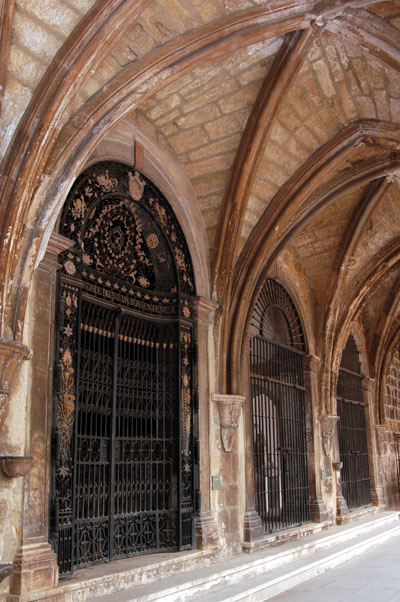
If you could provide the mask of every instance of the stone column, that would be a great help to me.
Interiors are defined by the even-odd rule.
[[[248,334],[244,343],[243,364],[242,381],[243,379],[243,391],[247,391],[249,400],[244,407],[243,417],[244,421],[245,452],[245,500],[246,508],[243,520],[243,547],[248,548],[256,541],[261,540],[264,536],[264,527],[262,520],[255,507],[255,492],[253,462],[253,425],[252,406],[250,376],[250,346],[251,334]]]
[[[193,300],[193,306],[197,320],[198,376],[198,385],[199,403],[197,419],[194,426],[198,433],[194,433],[198,438],[198,461],[199,469],[198,482],[196,528],[196,544],[198,549],[205,549],[220,546],[220,535],[219,530],[211,511],[211,485],[210,462],[210,379],[211,375],[210,362],[214,356],[212,332],[213,332],[214,314],[218,306],[211,301],[199,297]]]
[[[242,528],[241,519],[243,508],[241,501],[242,489],[242,444],[238,427],[242,408],[246,400],[244,396],[232,394],[213,394],[212,399],[219,409],[216,413],[219,420],[220,475],[222,479],[221,489],[218,493],[218,523],[223,526],[225,545],[230,552],[240,551],[242,546]]]
[[[24,491],[24,508],[22,545],[15,557],[10,591],[9,602],[20,600],[25,594],[43,590],[58,585],[58,569],[54,552],[48,541],[48,510],[50,490],[50,445],[52,414],[52,392],[53,378],[55,305],[58,262],[57,257],[60,252],[70,247],[73,242],[55,233],[50,238],[47,251],[35,274],[34,289],[32,300],[32,316],[33,330],[31,339],[34,352],[31,375],[30,444],[30,453],[33,458],[32,468],[25,478]]]
[[[373,396],[375,380],[368,377],[364,377],[362,382],[363,394],[363,398],[365,403],[367,436],[368,451],[370,475],[371,493],[371,501],[374,506],[385,506],[384,495],[384,487],[380,475],[380,465],[379,450],[375,444],[374,446],[374,437],[377,433],[373,433],[374,421],[372,418],[375,414],[374,409],[374,401]]]
[[[304,370],[305,397],[306,419],[306,429],[308,460],[308,465],[310,496],[310,507],[311,517],[314,522],[322,522],[328,520],[328,509],[322,497],[320,460],[320,451],[316,435],[319,429],[318,420],[319,413],[318,402],[318,393],[317,372],[320,358],[311,354],[304,356],[303,362]]]

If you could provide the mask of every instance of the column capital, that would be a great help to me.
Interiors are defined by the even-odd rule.
[[[316,373],[318,369],[320,362],[320,357],[317,356],[312,354],[307,354],[303,356],[303,362],[304,370],[311,373]]]
[[[58,261],[58,257],[61,252],[65,251],[70,248],[74,245],[74,241],[71,240],[55,232],[53,232],[50,237],[47,247],[46,251],[40,265],[56,270],[61,267]]]
[[[195,315],[200,322],[212,324],[214,318],[214,314],[219,307],[219,304],[209,299],[202,297],[196,297],[192,299],[192,305]]]
[[[362,380],[362,388],[364,392],[368,393],[372,393],[375,382],[375,379],[368,377],[364,377]]]

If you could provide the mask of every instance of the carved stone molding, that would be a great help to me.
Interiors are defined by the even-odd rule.
[[[214,318],[214,312],[218,309],[219,305],[212,301],[202,297],[196,297],[192,299],[192,306],[194,310],[195,315],[199,322],[206,324],[212,323]]]
[[[10,478],[14,478],[24,476],[28,473],[31,467],[33,456],[0,456],[0,466],[3,472],[6,476]]]
[[[332,448],[332,441],[335,433],[335,429],[336,425],[339,420],[339,416],[333,415],[324,415],[321,419],[322,436],[323,442],[324,452],[326,456],[330,456]]]
[[[220,418],[221,438],[224,451],[229,453],[231,451],[238,423],[241,407],[244,403],[246,399],[245,397],[239,395],[219,394],[214,394],[211,399],[218,404]]]
[[[378,453],[380,456],[384,455],[386,450],[386,444],[388,437],[388,435],[387,426],[382,424],[377,424],[376,426],[375,424],[376,439],[377,443]]]
[[[0,424],[6,415],[8,410],[8,402],[10,386],[16,372],[22,360],[31,359],[32,353],[30,349],[24,345],[18,342],[10,340],[0,340]]]
[[[11,580],[9,600],[15,601],[25,599],[25,595],[55,587],[58,582],[58,568],[55,554],[50,545],[46,542],[39,543],[28,543],[24,545],[18,550],[14,560]]]
[[[212,512],[200,512],[199,516],[196,517],[196,541],[198,549],[207,549],[221,546],[220,532],[217,525],[211,513]]]
[[[312,354],[307,354],[302,357],[304,358],[303,359],[304,371],[316,374],[317,372],[320,361],[319,357]]]

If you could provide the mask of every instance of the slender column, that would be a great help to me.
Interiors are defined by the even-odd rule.
[[[9,602],[20,600],[25,594],[43,590],[58,585],[58,569],[54,552],[48,541],[48,504],[50,492],[50,449],[52,410],[52,390],[53,376],[55,305],[57,270],[60,266],[57,262],[58,254],[72,245],[71,241],[57,234],[53,234],[50,239],[47,251],[35,274],[32,308],[33,323],[32,344],[34,351],[31,374],[30,451],[33,458],[32,467],[25,479],[24,488],[24,508],[22,544],[14,560],[10,591]]]
[[[304,355],[303,361],[304,371],[305,393],[306,419],[306,430],[308,461],[309,486],[310,490],[310,508],[312,521],[321,522],[328,520],[328,509],[322,497],[321,477],[320,462],[320,450],[317,439],[319,410],[318,405],[318,395],[317,374],[320,358],[312,354]]]
[[[362,382],[363,398],[366,405],[366,418],[367,436],[368,452],[370,476],[371,490],[371,501],[374,506],[385,506],[384,488],[384,484],[380,475],[380,463],[378,443],[378,436],[381,437],[383,433],[373,433],[374,424],[372,418],[376,414],[373,410],[373,396],[375,380],[368,377],[364,377]]]
[[[255,506],[255,492],[254,481],[253,458],[253,430],[252,423],[253,419],[252,412],[252,403],[250,377],[249,367],[250,365],[250,334],[248,334],[244,343],[243,364],[242,378],[243,382],[243,390],[248,392],[248,396],[249,402],[244,405],[244,426],[245,448],[245,500],[246,508],[243,520],[243,548],[251,547],[252,543],[264,537],[264,526]]]
[[[193,306],[197,320],[198,378],[198,390],[199,404],[196,424],[198,441],[198,482],[196,526],[196,544],[199,549],[213,548],[220,545],[220,533],[211,510],[210,437],[210,383],[212,372],[211,364],[214,353],[212,335],[215,311],[218,306],[211,301],[199,297],[193,300]]]

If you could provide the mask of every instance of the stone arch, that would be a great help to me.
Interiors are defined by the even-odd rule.
[[[193,544],[195,470],[194,465],[194,398],[197,380],[194,326],[196,290],[191,258],[184,235],[168,201],[148,178],[124,162],[104,161],[92,164],[76,180],[65,201],[60,222],[60,236],[71,243],[59,256],[55,353],[57,370],[54,388],[54,410],[53,437],[57,442],[52,452],[53,469],[50,523],[61,575],[69,575],[76,568],[151,551],[189,549]]]
[[[140,145],[140,151],[143,155],[141,159],[142,166],[140,171],[155,184],[168,200],[182,228],[191,253],[196,281],[197,294],[201,297],[210,298],[210,283],[208,245],[208,241],[203,220],[192,185],[184,168],[179,162],[146,138],[137,127],[126,121],[122,121],[109,131],[91,153],[80,171],[99,161],[106,160],[120,161],[125,163],[129,157],[128,163],[135,164],[135,145]],[[60,213],[59,206],[63,199],[60,198],[46,228],[36,259],[35,266],[39,264],[45,252],[48,240]]]

